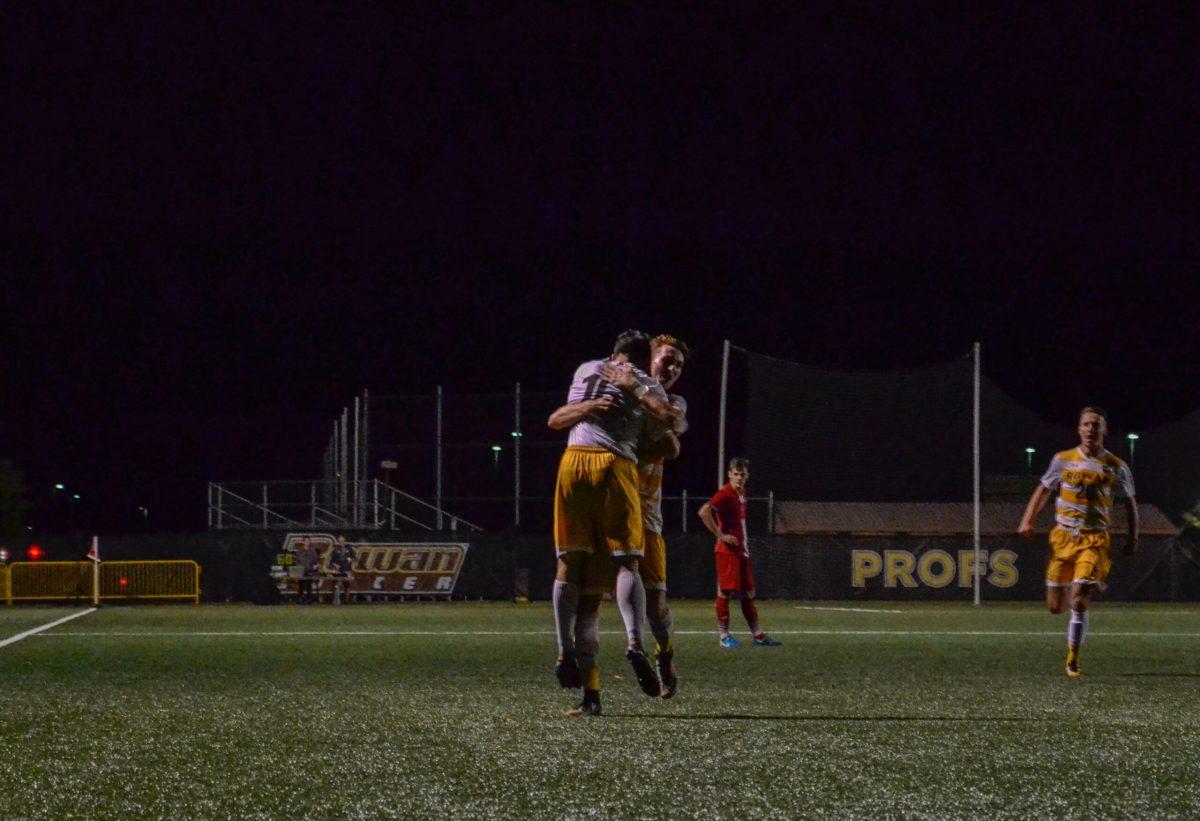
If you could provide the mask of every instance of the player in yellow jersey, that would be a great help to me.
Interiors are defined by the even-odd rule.
[[[1067,675],[1073,678],[1081,677],[1079,658],[1090,620],[1090,598],[1097,589],[1104,590],[1111,565],[1111,511],[1114,498],[1120,495],[1127,511],[1128,538],[1123,550],[1128,556],[1137,550],[1139,524],[1133,479],[1128,465],[1103,447],[1107,429],[1106,413],[1096,406],[1082,408],[1078,421],[1079,446],[1056,454],[1030,498],[1017,532],[1024,538],[1032,538],[1035,518],[1053,493],[1057,491],[1055,526],[1049,536],[1050,550],[1046,579],[1048,609],[1054,615],[1062,612],[1068,590],[1071,613],[1068,629]]]
[[[668,393],[672,408],[678,411],[670,427],[654,422],[647,423],[638,446],[639,490],[643,523],[644,555],[639,568],[647,596],[647,619],[656,641],[655,653],[657,670],[663,686],[663,698],[671,698],[677,690],[678,681],[674,665],[673,622],[667,602],[666,563],[666,546],[663,538],[662,493],[664,460],[676,458],[680,451],[679,436],[687,430],[686,403],[681,396],[669,393],[682,374],[689,351],[687,345],[674,336],[663,334],[653,338],[650,374]]]
[[[568,446],[559,465],[555,494],[554,527],[557,568],[552,597],[558,645],[555,673],[561,686],[585,690],[579,714],[599,715],[598,675],[594,663],[599,641],[597,612],[600,594],[615,585],[615,599],[626,628],[628,643],[626,655],[645,694],[658,697],[662,683],[643,650],[640,632],[647,602],[638,567],[643,551],[642,530],[636,463],[636,445],[648,416],[669,424],[673,416],[664,389],[642,369],[650,367],[650,336],[632,329],[619,335],[609,359],[585,362],[576,370],[566,404],[552,413],[547,422],[551,429],[569,429]]]

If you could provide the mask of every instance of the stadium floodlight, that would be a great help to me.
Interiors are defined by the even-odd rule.
[[[76,493],[77,494],[73,494],[72,498],[77,501],[81,499],[81,498],[80,494]]]
[[[60,491],[65,490],[65,485],[62,483],[57,483],[53,486],[55,490]]]
[[[524,435],[520,432],[518,431],[514,431],[510,433],[510,436],[514,438],[519,438],[523,436]]]
[[[1026,447],[1024,450],[1026,455],[1027,473],[1032,473],[1032,456],[1036,451],[1036,449],[1032,447]]]
[[[491,449],[493,453],[494,461],[494,468],[498,468],[498,463],[499,457],[502,447],[498,445],[492,445]]]
[[[1135,432],[1131,432],[1126,435],[1126,437],[1129,443],[1130,459],[1130,466],[1132,469],[1135,453],[1135,443],[1141,437]]]

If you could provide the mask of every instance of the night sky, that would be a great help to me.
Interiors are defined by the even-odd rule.
[[[711,477],[721,340],[803,363],[870,369],[938,362],[983,344],[985,373],[1032,410],[1067,427],[1083,402],[1103,403],[1124,428],[1150,428],[1200,407],[1195,287],[1200,250],[1200,80],[1194,7],[1161,5],[1059,11],[1036,5],[1003,14],[985,3],[915,13],[905,6],[721,6],[687,13],[599,6],[359,3],[7,4],[0,8],[0,277],[0,453],[23,469],[36,502],[55,480],[81,490],[88,525],[119,530],[147,503],[160,529],[202,529],[206,480],[315,478],[334,415],[361,388],[391,394],[524,388],[563,391],[577,362],[604,354],[623,327],[668,330],[690,341],[698,354],[679,386],[693,404],[692,469]]]

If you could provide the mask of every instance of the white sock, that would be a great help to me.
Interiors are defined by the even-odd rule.
[[[574,633],[579,596],[578,586],[573,583],[555,580],[552,596],[558,646],[558,654],[561,656],[575,651]]]
[[[625,566],[620,566],[616,582],[616,601],[626,628],[628,640],[632,646],[641,647],[641,625],[645,619],[646,603],[645,588],[639,573]]]
[[[1077,647],[1081,647],[1086,633],[1086,614],[1072,609],[1067,632],[1068,644]]]

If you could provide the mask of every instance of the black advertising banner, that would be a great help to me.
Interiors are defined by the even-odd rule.
[[[751,538],[751,554],[760,598],[848,600],[972,600],[977,573],[982,600],[1037,600],[1043,598],[1048,548],[1043,537],[1030,540],[1004,536],[983,537],[977,564],[971,537],[869,536],[831,534],[825,535],[780,535]],[[1104,598],[1112,600],[1185,600],[1195,596],[1196,563],[1189,547],[1169,537],[1143,538],[1140,552],[1132,556],[1121,555],[1119,535],[1112,551],[1113,564]],[[708,597],[715,589],[711,536],[668,536],[668,590],[674,598]]]
[[[339,536],[330,533],[298,532],[283,536],[282,549],[271,572],[282,594],[293,595],[299,592],[301,582],[312,580],[315,593],[341,588],[341,592],[353,597],[373,596],[392,597],[453,594],[469,548],[469,543],[398,542],[386,538],[347,540],[343,536],[339,550]],[[303,552],[306,541],[315,556],[306,561]]]

